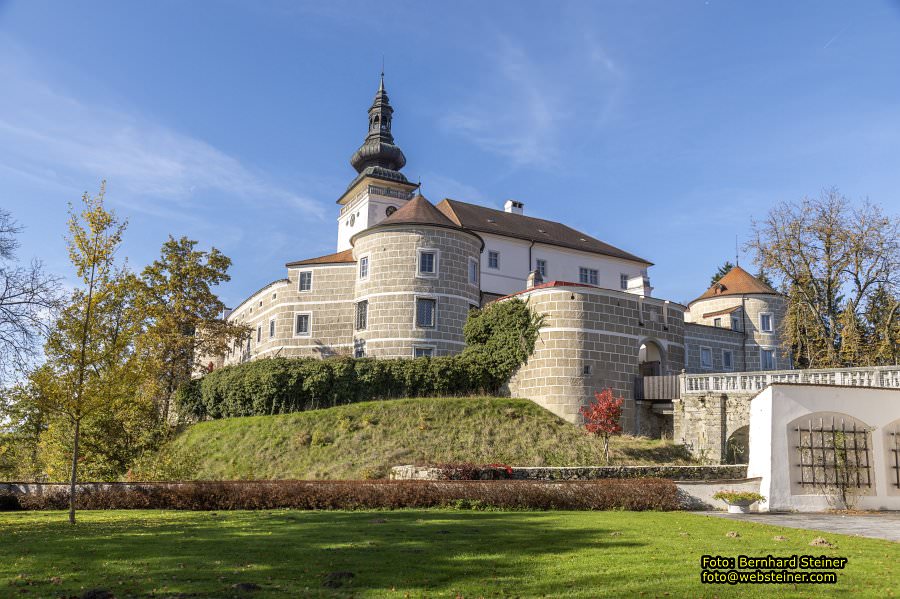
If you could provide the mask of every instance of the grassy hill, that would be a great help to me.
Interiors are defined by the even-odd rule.
[[[178,465],[178,477],[200,479],[343,479],[384,477],[392,465],[454,462],[505,463],[520,466],[603,465],[601,442],[528,400],[500,398],[428,398],[369,402],[293,414],[225,419],[194,424],[175,438],[152,462]],[[690,463],[686,453],[670,442],[623,436],[611,442],[613,464]],[[152,476],[150,469],[135,468],[136,478]]]

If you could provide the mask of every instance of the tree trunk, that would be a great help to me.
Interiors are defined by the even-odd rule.
[[[70,524],[75,524],[75,505],[76,493],[77,471],[79,452],[80,428],[80,419],[75,421],[74,444],[72,458],[72,465],[70,483],[69,510],[69,520]]]
[[[607,466],[608,466],[610,462],[609,455],[609,436],[604,436],[604,448],[605,462]]]

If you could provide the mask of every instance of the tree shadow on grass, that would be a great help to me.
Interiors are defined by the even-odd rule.
[[[155,588],[154,595],[169,596],[182,592],[209,597],[233,593],[237,583],[256,583],[262,588],[252,596],[342,596],[348,592],[381,595],[396,590],[419,596],[427,593],[460,591],[469,594],[557,595],[567,590],[607,587],[634,574],[623,570],[617,574],[594,567],[565,566],[588,551],[602,562],[613,562],[619,554],[640,552],[646,544],[632,538],[611,536],[612,529],[593,526],[577,527],[563,513],[434,511],[378,512],[304,512],[300,511],[193,513],[116,512],[113,517],[94,521],[83,511],[83,523],[70,530],[64,522],[41,521],[28,528],[28,551],[34,561],[52,569],[64,582],[52,590],[65,591],[70,581],[82,588],[105,585],[143,596]],[[37,564],[19,563],[17,567],[37,569]]]

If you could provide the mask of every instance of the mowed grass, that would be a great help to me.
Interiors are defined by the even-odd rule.
[[[503,463],[520,466],[575,466],[604,465],[601,441],[526,399],[483,398],[432,398],[377,401],[284,415],[234,418],[203,422],[189,427],[163,450],[163,460],[189,464],[186,472],[178,473],[181,478],[216,480],[253,479],[353,479],[386,477],[391,466],[405,464],[427,464],[452,462]],[[625,436],[612,439],[612,461],[617,464],[692,463],[684,449],[670,442]]]
[[[284,511],[240,512],[113,511],[80,512],[78,525],[70,527],[63,512],[0,513],[0,597],[75,597],[95,588],[109,589],[118,597],[661,597],[813,597],[823,596],[892,597],[900,590],[900,544],[734,521],[686,513],[618,512],[464,512],[447,510],[316,512]],[[847,557],[849,562],[836,585],[780,585],[712,586],[699,584],[700,555],[788,555],[796,553]],[[809,547],[810,540],[824,535],[835,548]],[[240,585],[257,585],[254,591],[244,591]],[[730,530],[740,533],[736,539],[726,535]]]

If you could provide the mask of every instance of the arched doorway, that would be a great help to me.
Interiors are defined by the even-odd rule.
[[[739,428],[732,433],[727,440],[724,461],[727,464],[744,464],[748,463],[749,455],[749,426],[746,425]]]
[[[656,342],[649,340],[642,341],[639,351],[639,372],[640,376],[658,376],[664,374],[663,363],[663,350]]]

